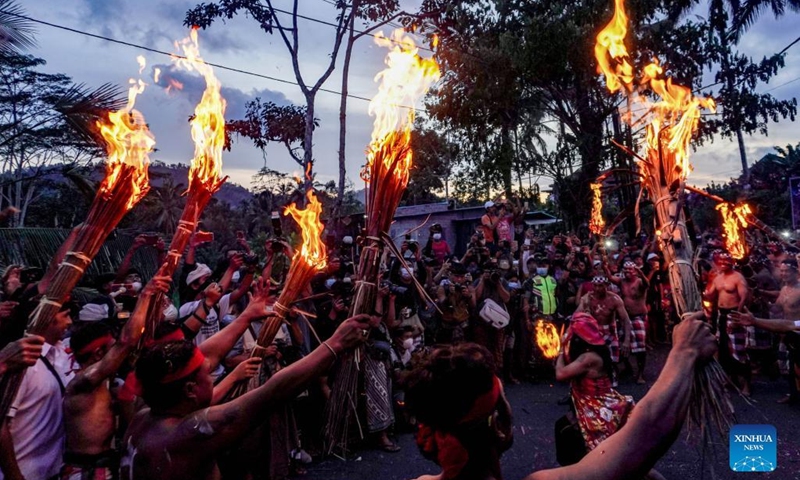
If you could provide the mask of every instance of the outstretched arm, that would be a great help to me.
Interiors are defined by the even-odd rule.
[[[260,387],[226,404],[207,408],[188,416],[174,432],[166,448],[187,451],[201,451],[211,454],[225,449],[248,433],[251,429],[263,422],[274,406],[290,399],[305,388],[315,378],[323,374],[334,362],[340,353],[363,342],[365,338],[362,332],[369,328],[369,318],[366,314],[349,319],[342,323],[332,337],[317,348],[310,354],[297,362],[280,371]],[[196,425],[205,425],[201,432]]]
[[[105,380],[117,372],[128,356],[136,347],[144,331],[147,314],[153,299],[157,297],[158,292],[165,293],[169,290],[170,277],[154,277],[143,291],[138,300],[132,316],[123,328],[118,341],[112,345],[102,359],[79,373],[67,386],[67,391],[72,394],[90,392]]]
[[[274,312],[266,313],[265,308],[266,296],[260,294],[255,296],[248,306],[232,323],[215,334],[202,343],[199,348],[209,361],[212,368],[215,368],[227,355],[252,322],[270,316],[278,315]]]
[[[687,414],[695,369],[710,359],[716,350],[715,340],[707,325],[699,321],[686,319],[675,328],[673,336],[674,346],[658,379],[652,388],[634,409],[623,428],[609,437],[588,454],[577,464],[565,467],[537,472],[529,476],[526,480],[608,480],[644,477],[677,438]]]
[[[743,312],[734,311],[729,314],[732,321],[746,326],[754,326],[769,331],[779,333],[800,332],[800,321],[781,319],[765,319],[757,318],[745,308]]]

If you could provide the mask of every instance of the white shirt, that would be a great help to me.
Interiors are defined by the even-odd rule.
[[[212,336],[220,331],[220,326],[219,322],[220,318],[228,314],[230,310],[230,301],[231,293],[221,297],[217,305],[211,309],[206,317],[205,321],[208,325],[202,325],[193,342],[198,346]],[[189,317],[198,307],[202,300],[192,301],[181,306],[179,310],[179,318]]]
[[[19,391],[9,410],[10,431],[19,468],[26,479],[46,479],[58,474],[62,466],[65,441],[63,422],[62,391],[56,378],[47,367],[41,358],[34,365],[26,370]],[[62,343],[58,341],[57,345],[43,344],[42,355],[52,364],[65,387],[74,376],[69,355],[65,351]],[[5,477],[0,471],[0,480]]]

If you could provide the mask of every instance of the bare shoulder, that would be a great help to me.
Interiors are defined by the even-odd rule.
[[[621,297],[615,293],[611,292],[608,292],[607,294],[613,304],[618,305],[623,305],[624,307],[624,303]]]

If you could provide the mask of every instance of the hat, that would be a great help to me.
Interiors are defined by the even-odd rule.
[[[485,203],[484,205],[485,209],[488,209],[496,205],[495,204],[493,201],[490,200],[486,202]]]
[[[630,261],[626,261],[623,265],[623,268],[628,269],[634,269],[636,268],[636,264],[634,262]]]
[[[109,319],[109,306],[105,304],[87,303],[80,311],[78,317],[80,321],[93,322]]]
[[[601,276],[594,276],[592,280],[592,284],[606,284],[608,283],[608,279],[604,276],[600,275]]]
[[[576,335],[591,345],[605,345],[604,337],[601,328],[595,318],[585,312],[580,312],[573,315],[567,335],[566,342],[568,343],[572,335]]]
[[[654,253],[649,253],[647,257],[647,261],[649,261],[653,259],[658,259],[659,257],[658,255]]]
[[[188,274],[186,281],[187,285],[191,284],[195,281],[205,276],[211,275],[212,271],[206,264],[198,263],[195,269]]]

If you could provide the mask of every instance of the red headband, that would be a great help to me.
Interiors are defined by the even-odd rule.
[[[437,430],[420,423],[416,440],[417,444],[426,456],[433,457],[443,470],[442,478],[446,480],[454,478],[462,471],[469,461],[469,453],[456,436],[448,432]],[[493,384],[491,389],[477,398],[471,409],[464,418],[457,422],[458,426],[485,419],[494,412],[502,390],[502,385],[496,375],[493,379]]]
[[[145,347],[150,347],[157,344],[166,343],[176,341],[180,341],[185,340],[185,334],[180,328],[176,328],[176,329],[169,333],[163,336],[156,339],[150,339],[145,342]]]
[[[83,356],[89,354],[113,341],[114,339],[110,333],[97,338],[89,343],[79,350],[74,352],[74,355],[79,356]]]
[[[187,377],[199,369],[205,360],[205,357],[201,351],[196,347],[195,348],[192,356],[185,366],[172,373],[166,375],[160,380],[159,384],[168,384],[182,379]]]

